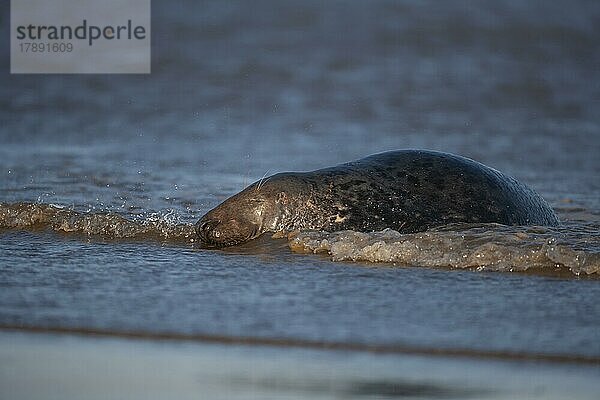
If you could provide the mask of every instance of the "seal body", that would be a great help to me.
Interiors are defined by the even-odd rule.
[[[210,211],[197,222],[196,229],[201,243],[208,246],[221,247],[241,243],[254,238],[265,232],[288,232],[296,230],[313,230],[336,231],[342,230],[377,231],[390,228],[402,233],[412,233],[452,223],[498,223],[508,225],[558,225],[559,221],[552,209],[541,196],[522,183],[478,162],[451,154],[421,150],[399,150],[374,155],[352,162],[310,172],[281,173],[256,182]]]

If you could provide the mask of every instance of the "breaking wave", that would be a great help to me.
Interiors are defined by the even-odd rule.
[[[524,271],[540,273],[552,273],[569,272],[576,275],[600,275],[600,247],[599,226],[595,223],[574,223],[564,225],[558,228],[536,227],[515,227],[496,224],[483,224],[477,225],[459,224],[425,232],[410,234],[401,234],[392,230],[369,233],[346,231],[332,233],[318,232],[303,232],[290,236],[290,246],[293,251],[304,253],[326,253],[335,261],[357,261],[379,263],[389,263],[406,266],[419,266],[470,269],[482,271]]]
[[[289,246],[293,252],[327,254],[333,261],[384,263],[402,266],[417,266],[511,272],[517,271],[544,274],[556,274],[567,273],[571,275],[600,277],[600,223],[595,221],[571,221],[557,227],[515,227],[496,224],[456,224],[420,233],[402,234],[392,230],[368,233],[350,231],[334,232],[296,232],[288,236]],[[0,204],[0,230],[49,230],[112,239],[155,240],[172,243],[196,245],[194,224],[181,223],[179,215],[172,211],[148,214],[130,219],[115,213],[80,212],[57,205],[24,202],[9,204]]]
[[[59,232],[98,236],[108,239],[155,239],[166,241],[184,243],[193,243],[195,239],[194,225],[178,223],[178,216],[172,212],[150,214],[136,222],[114,213],[100,213],[80,212],[57,205],[23,202],[25,203],[0,204],[0,229],[34,230],[39,229],[48,229]]]

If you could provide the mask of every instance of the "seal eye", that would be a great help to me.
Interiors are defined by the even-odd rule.
[[[208,220],[206,221],[202,221],[197,227],[196,231],[202,242],[206,243],[211,241],[210,238],[216,227],[220,224],[220,220]]]

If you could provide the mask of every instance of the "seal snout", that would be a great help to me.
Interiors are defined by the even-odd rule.
[[[203,218],[196,224],[196,232],[201,243],[210,247],[220,247],[229,246],[241,243],[253,238],[258,234],[258,227],[251,223],[244,221],[239,221],[236,219],[231,219],[223,221],[217,218]]]
[[[206,220],[200,220],[197,224],[196,228],[196,232],[199,237],[200,241],[205,244],[215,244],[216,240],[221,236],[219,230],[216,229],[220,222],[219,220],[213,219]]]

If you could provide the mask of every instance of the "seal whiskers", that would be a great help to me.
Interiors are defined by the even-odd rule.
[[[267,174],[268,174],[270,170],[269,168],[258,182],[256,189],[257,191],[260,190],[260,189],[264,182],[270,178],[266,178]]]

